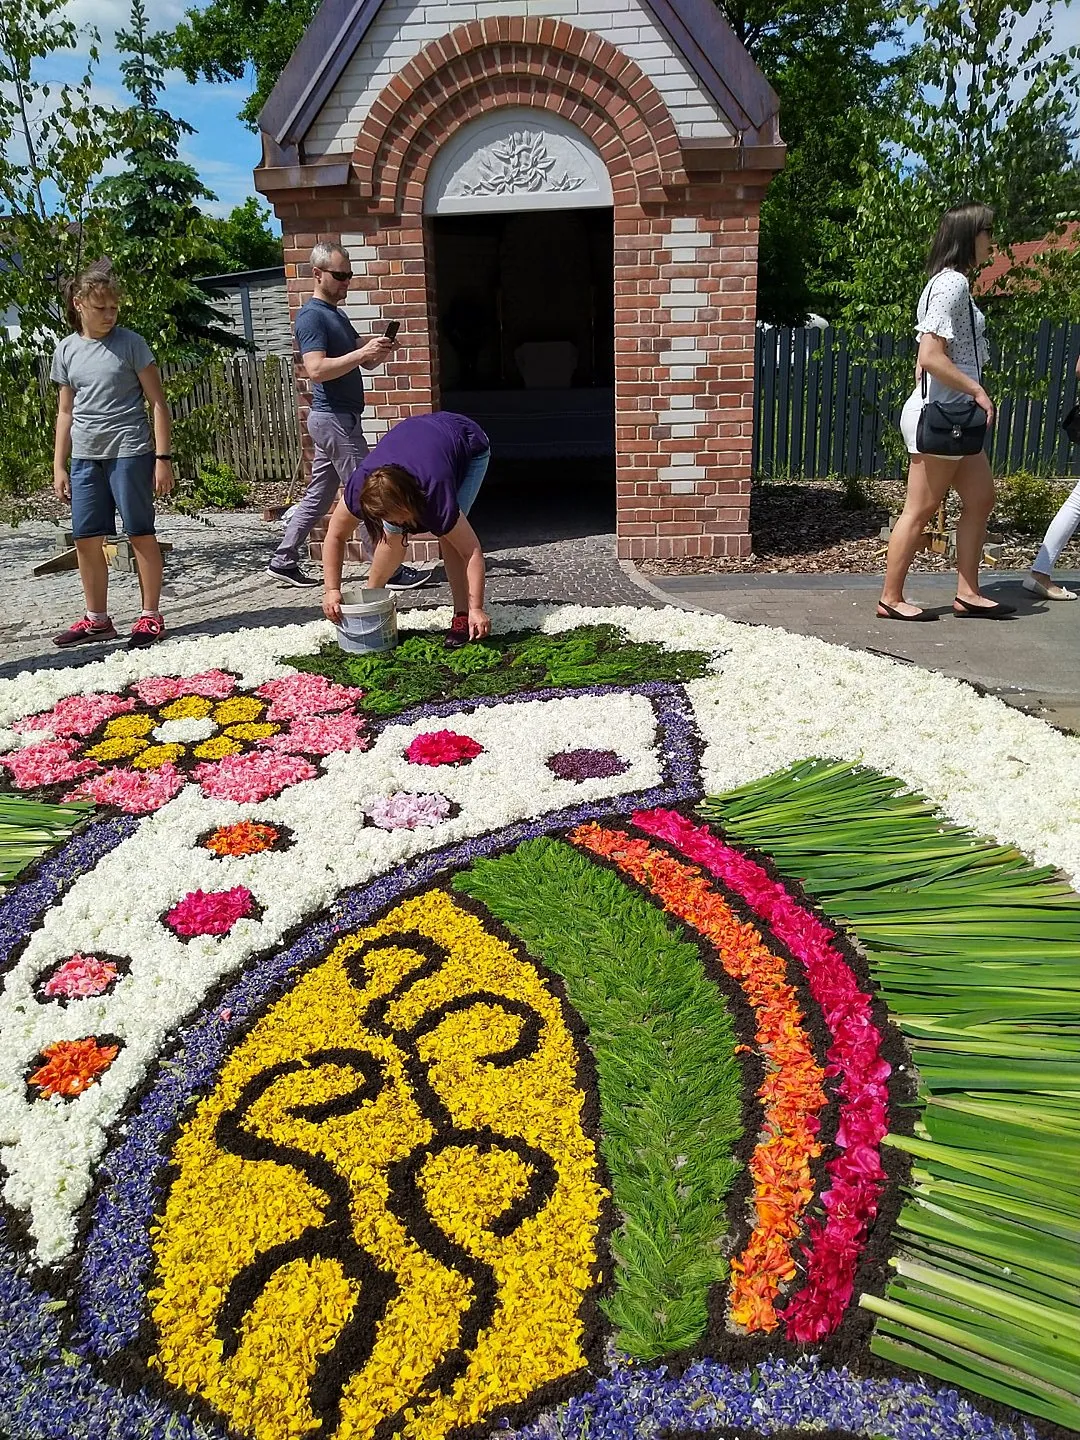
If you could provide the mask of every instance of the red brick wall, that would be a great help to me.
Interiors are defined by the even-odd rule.
[[[671,116],[654,86],[631,61],[599,37],[561,22],[520,18],[484,21],[461,27],[411,61],[373,106],[357,140],[351,185],[336,190],[267,191],[284,227],[290,303],[294,311],[312,291],[306,256],[317,239],[344,241],[352,251],[366,317],[356,328],[380,331],[391,318],[401,321],[400,348],[384,371],[369,377],[368,438],[406,415],[427,411],[439,403],[430,238],[422,214],[424,184],[433,156],[460,124],[501,104],[552,108],[592,138],[608,166],[615,198],[615,320],[618,555],[627,559],[745,555],[749,550],[748,518],[754,375],[754,332],[759,207],[769,173],[735,171],[689,182]],[[434,544],[418,539],[409,558],[432,558]]]
[[[733,198],[664,206],[646,215],[629,207],[615,212],[615,272],[617,507],[617,554],[628,559],[743,555],[749,553],[749,487],[753,416],[757,209]]]

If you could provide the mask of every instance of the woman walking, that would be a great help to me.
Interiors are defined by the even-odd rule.
[[[1028,576],[1023,581],[1024,589],[1044,600],[1055,601],[1075,601],[1078,597],[1077,593],[1055,583],[1052,572],[1059,556],[1080,524],[1080,482],[1078,482],[1051,522]],[[1080,382],[1080,357],[1077,358],[1075,373]]]
[[[67,313],[73,331],[57,346],[52,365],[52,380],[60,386],[54,450],[54,491],[72,506],[72,527],[85,603],[85,615],[53,638],[59,648],[114,640],[118,635],[108,612],[108,567],[103,547],[105,537],[115,535],[117,509],[136,555],[143,610],[132,627],[128,648],[142,648],[164,637],[165,625],[159,608],[163,569],[161,550],[155,535],[154,496],[169,494],[173,488],[170,415],[153,354],[143,337],[117,325],[120,292],[109,265],[101,261],[80,273],[67,287]],[[153,412],[154,442],[147,422],[146,403]]]
[[[918,301],[917,316],[919,383],[903,407],[900,426],[910,457],[905,506],[890,537],[885,580],[877,611],[878,618],[906,621],[934,620],[938,617],[904,599],[905,580],[925,527],[950,489],[955,489],[963,505],[956,532],[957,593],[952,606],[954,614],[967,618],[1002,618],[1016,612],[980,594],[979,570],[988,520],[994,504],[994,484],[987,457],[981,449],[975,454],[939,454],[920,451],[918,433],[924,407],[972,399],[992,425],[995,409],[980,379],[988,356],[984,318],[971,301],[969,276],[986,262],[992,245],[993,210],[983,204],[968,203],[949,210],[941,219],[928,259],[929,280]]]
[[[404,561],[407,534],[427,531],[437,536],[454,603],[454,618],[445,642],[452,649],[490,634],[491,622],[484,610],[485,560],[477,536],[466,518],[477,496],[490,460],[490,442],[482,429],[466,416],[444,411],[402,419],[376,444],[347,481],[323,542],[324,614],[338,624],[341,619],[341,576],[345,546],[362,518],[375,549],[366,585],[370,588],[382,587]]]

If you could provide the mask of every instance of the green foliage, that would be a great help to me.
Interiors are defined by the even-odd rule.
[[[190,8],[170,38],[170,64],[181,70],[190,82],[202,78],[214,82],[249,79],[249,64],[254,70],[254,90],[240,111],[240,117],[252,130],[257,130],[257,116],[281,72],[317,10],[319,0],[212,0],[203,8]]]
[[[75,826],[93,810],[93,805],[79,803],[63,805],[44,804],[16,795],[0,794],[0,883],[11,883],[30,865],[45,856],[53,847],[69,837]]]
[[[1050,866],[1033,867],[1020,852],[947,823],[927,801],[886,776],[838,762],[809,761],[707,801],[699,808],[733,840],[768,853],[781,874],[796,879],[833,922],[853,933],[867,954],[873,977],[913,1051],[924,1108],[914,1137],[890,1136],[890,1143],[913,1157],[912,1193],[897,1222],[900,1247],[885,1296],[863,1293],[859,1302],[878,1317],[870,1348],[875,1355],[1049,1420],[1069,1431],[1080,1428],[1080,1370],[1076,1292],[1080,1273],[1080,1032],[1076,1011],[1080,988],[1080,899]]]
[[[540,838],[455,876],[453,887],[478,899],[565,983],[570,1003],[584,1021],[598,1073],[603,1150],[622,1223],[614,1235],[615,1292],[601,1304],[616,1327],[621,1350],[645,1361],[694,1345],[706,1332],[708,1287],[728,1274],[720,1249],[727,1229],[724,1199],[741,1167],[731,1155],[740,1134],[740,1077],[733,1026],[719,991],[705,974],[699,950],[661,910],[565,843]]]
[[[250,196],[241,204],[234,207],[227,217],[220,219],[207,218],[206,226],[214,247],[212,266],[215,275],[274,267],[284,264],[281,236],[274,234],[269,223],[270,211],[258,197]]]
[[[866,509],[873,503],[873,499],[868,481],[857,475],[851,474],[842,477],[843,490],[842,503],[845,509],[858,510]]]
[[[42,64],[55,54],[73,51],[86,36],[63,17],[64,0],[0,0],[0,313],[17,311],[21,333],[15,340],[0,338],[0,499],[7,519],[19,519],[21,501],[49,480],[52,470],[52,425],[56,402],[40,370],[39,356],[68,331],[60,279],[99,252],[105,226],[93,194],[93,180],[111,149],[110,114],[92,99],[93,72],[97,58],[96,36],[89,31],[89,53],[83,76],[73,85],[49,85],[37,78]]]
[[[26,514],[26,500],[51,481],[56,398],[54,388],[46,380],[41,366],[26,347],[0,343],[0,518],[6,523],[18,523]]]
[[[1042,536],[1066,497],[1067,490],[1048,479],[1023,471],[1016,471],[998,479],[995,484],[995,514],[998,521],[1027,534]]]
[[[798,0],[782,7],[773,0],[721,0],[721,9],[778,94],[781,103],[779,128],[788,147],[787,164],[771,183],[762,207],[759,262],[758,317],[779,324],[802,324],[811,310],[832,317],[835,288],[843,278],[842,235],[854,218],[859,170],[868,132],[882,129],[904,62],[898,48],[897,0],[862,0],[841,6],[833,0]]]
[[[233,510],[241,508],[249,499],[250,489],[235,473],[228,464],[212,459],[198,461],[194,479],[191,483],[181,486],[172,503],[174,508],[187,513],[206,509]]]
[[[114,145],[112,114],[91,99],[98,53],[96,31],[84,32],[63,17],[65,0],[0,0],[0,312],[18,307],[23,334],[16,348],[29,353],[68,331],[60,280],[102,252],[103,218],[94,195],[94,181]],[[73,85],[49,84],[37,78],[42,64],[58,53],[74,51],[83,39],[90,41],[84,75]]]
[[[200,275],[212,272],[215,251],[209,220],[199,208],[199,202],[214,199],[191,166],[179,159],[179,146],[193,128],[164,109],[158,101],[164,85],[165,51],[162,37],[148,34],[144,0],[132,0],[130,30],[116,34],[117,49],[127,57],[121,64],[125,87],[136,101],[118,117],[118,146],[126,163],[126,170],[97,184],[97,199],[108,208],[109,252],[119,273],[138,280],[129,286],[124,321],[145,337],[159,361],[188,359],[207,354],[215,345],[236,348],[244,343],[222,327],[226,320],[194,282]]]
[[[922,37],[900,79],[896,105],[886,114],[884,127],[867,132],[856,219],[846,232],[843,254],[849,273],[837,290],[846,326],[865,322],[875,333],[910,334],[917,298],[925,282],[925,258],[941,214],[952,205],[971,199],[987,203],[997,210],[996,240],[1000,246],[1057,229],[1079,201],[1076,168],[1060,168],[1060,136],[1071,132],[1073,110],[1080,91],[1076,48],[1061,49],[1053,24],[1062,0],[977,0],[903,0],[902,16]],[[1069,288],[1080,276],[1080,261],[1055,261],[1053,282],[1038,279],[1037,266],[1031,287],[994,314],[995,339],[1007,346],[1009,335],[1033,331],[1043,319],[1066,319]]]
[[[657,644],[629,641],[615,626],[597,625],[550,636],[533,633],[499,636],[453,651],[447,649],[441,637],[426,633],[409,635],[391,652],[369,656],[348,655],[335,644],[323,646],[317,655],[289,657],[285,662],[298,670],[318,674],[365,691],[360,707],[374,714],[391,715],[428,700],[500,696],[533,689],[628,683],[661,679],[679,681],[696,678],[706,673],[709,657],[700,651],[668,652]]]

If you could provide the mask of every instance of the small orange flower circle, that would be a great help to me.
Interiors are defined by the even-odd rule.
[[[272,825],[248,821],[243,821],[219,827],[202,842],[203,846],[217,856],[221,857],[250,855],[270,850],[280,838],[280,831]]]

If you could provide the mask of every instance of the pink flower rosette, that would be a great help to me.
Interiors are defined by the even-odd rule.
[[[357,707],[363,693],[317,675],[295,674],[266,682],[253,691],[239,688],[236,677],[218,669],[194,675],[148,677],[133,683],[124,694],[97,693],[65,697],[48,710],[19,720],[14,728],[31,742],[0,758],[16,789],[27,790],[78,783],[63,798],[91,801],[137,815],[152,813],[173,798],[186,783],[195,782],[206,796],[248,803],[263,801],[318,775],[317,761],[333,753],[367,748],[368,740]]]

